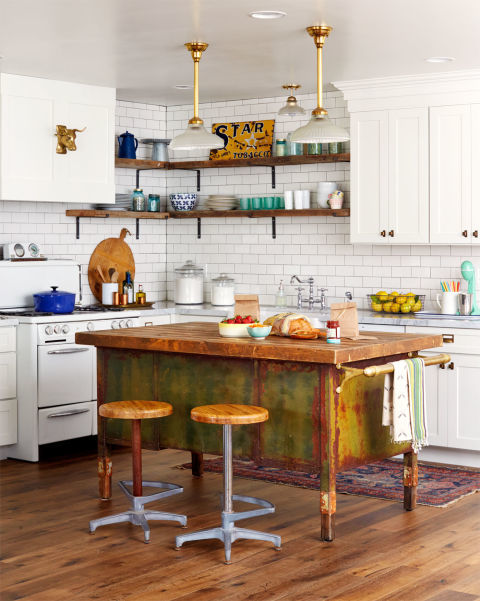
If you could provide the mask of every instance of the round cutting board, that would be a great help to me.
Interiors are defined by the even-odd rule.
[[[130,271],[133,281],[135,276],[135,264],[133,255],[129,246],[125,241],[126,235],[131,233],[125,228],[122,228],[119,238],[109,238],[104,240],[97,245],[91,256],[88,268],[88,279],[91,291],[97,300],[101,302],[102,298],[102,280],[96,266],[100,266],[107,281],[109,281],[109,269],[113,267],[119,274],[118,278],[119,290],[122,283],[126,276],[126,272]]]

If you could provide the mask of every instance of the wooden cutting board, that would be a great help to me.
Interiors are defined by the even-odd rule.
[[[102,280],[96,266],[100,266],[108,282],[109,280],[108,272],[111,267],[115,268],[119,274],[118,280],[120,292],[120,287],[125,277],[126,272],[130,271],[133,281],[135,276],[135,264],[133,254],[129,246],[125,241],[126,235],[131,233],[126,228],[122,228],[119,238],[108,238],[99,243],[94,250],[91,256],[88,268],[88,279],[91,291],[97,300],[101,302],[102,298]]]

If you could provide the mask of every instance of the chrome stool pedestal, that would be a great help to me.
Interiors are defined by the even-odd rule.
[[[178,550],[185,542],[198,540],[215,539],[221,540],[224,544],[225,552],[225,563],[230,564],[232,543],[239,539],[261,540],[273,543],[278,551],[281,546],[281,537],[270,533],[243,528],[236,527],[234,522],[276,512],[273,504],[263,499],[232,494],[232,478],[233,474],[232,455],[232,426],[228,424],[223,424],[223,457],[224,469],[223,473],[224,485],[222,520],[222,525],[214,528],[184,534],[176,536],[176,549]],[[233,512],[233,501],[239,501],[261,506],[261,508],[238,512]]]
[[[145,504],[183,492],[183,488],[174,484],[161,482],[146,481],[142,481],[142,487],[150,487],[162,489],[168,489],[161,492],[140,496],[134,496],[126,486],[133,486],[133,481],[119,481],[119,486],[123,492],[131,502],[131,508],[121,513],[89,521],[90,533],[94,533],[97,527],[109,524],[124,522],[130,522],[131,524],[141,526],[144,532],[144,543],[150,543],[150,529],[148,524],[148,520],[155,520],[176,521],[186,528],[187,519],[185,515],[178,514],[153,510],[144,509]]]

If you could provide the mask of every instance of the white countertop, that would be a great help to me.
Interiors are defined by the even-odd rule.
[[[431,314],[424,314],[390,315],[383,313],[376,313],[369,310],[359,309],[358,313],[360,325],[413,326],[447,328],[457,328],[480,329],[480,316],[443,316]],[[233,307],[217,307],[209,304],[195,305],[176,305],[171,301],[155,303],[154,307],[150,309],[140,310],[141,314],[147,313],[152,315],[169,314],[208,316],[218,316],[220,320],[228,315],[233,316]],[[260,308],[263,314],[272,315],[276,313],[288,311],[297,312],[325,321],[329,318],[329,310],[322,312],[314,311],[310,313],[303,308],[301,312],[294,307],[279,308],[265,305]]]

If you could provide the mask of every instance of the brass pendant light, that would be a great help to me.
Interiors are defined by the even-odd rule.
[[[199,89],[198,82],[199,62],[203,53],[207,48],[209,44],[202,42],[192,42],[184,44],[192,56],[194,63],[194,112],[193,116],[189,121],[186,131],[172,139],[168,147],[175,150],[197,150],[220,149],[224,147],[224,141],[218,136],[212,133],[207,132],[203,124],[203,120],[198,116],[199,98]]]
[[[349,133],[344,129],[333,124],[327,116],[327,110],[322,107],[322,92],[323,88],[322,61],[322,51],[324,43],[332,28],[326,25],[308,27],[306,30],[313,39],[317,50],[317,106],[312,112],[312,117],[308,123],[294,131],[291,136],[291,142],[300,143],[319,143],[342,142],[350,140]]]
[[[281,108],[277,114],[295,117],[293,116],[301,116],[305,114],[305,110],[297,103],[297,100],[293,94],[293,91],[299,89],[302,85],[293,83],[291,84],[286,84],[281,87],[284,89],[290,90],[290,94],[286,101],[286,105]]]

